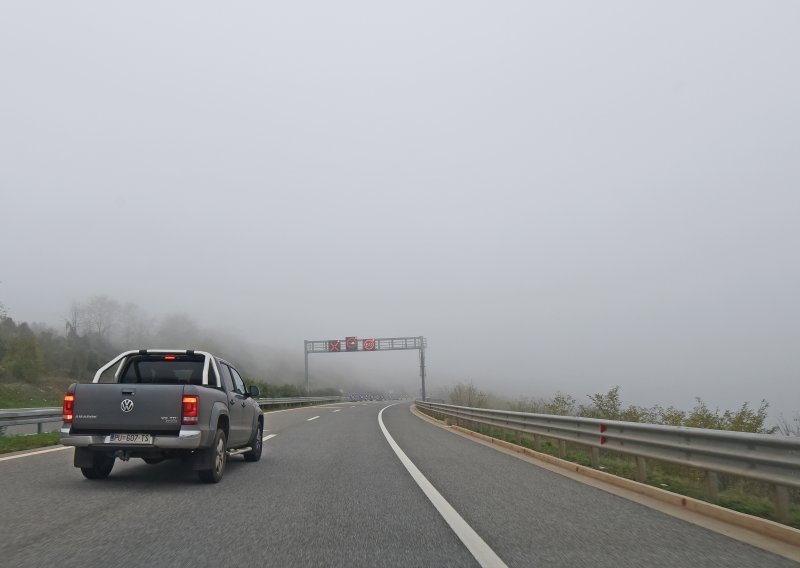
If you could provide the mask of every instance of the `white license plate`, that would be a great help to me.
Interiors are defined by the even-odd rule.
[[[129,433],[115,433],[106,436],[105,443],[122,444],[153,444],[153,438],[151,434]]]

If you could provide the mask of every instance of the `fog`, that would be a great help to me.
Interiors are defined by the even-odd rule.
[[[293,378],[303,372],[303,339],[426,336],[429,387],[434,392],[463,380],[501,396],[551,396],[557,389],[579,398],[620,385],[624,403],[690,408],[696,396],[724,409],[768,399],[772,415],[798,412],[800,289],[800,107],[800,4],[793,2],[405,2],[73,3],[10,1],[0,4],[0,299],[13,319],[62,327],[69,303],[100,294],[137,305],[155,317],[185,313],[203,328],[246,340],[254,354]],[[312,386],[337,376],[366,385],[402,385],[415,395],[420,384],[416,352],[312,355]]]

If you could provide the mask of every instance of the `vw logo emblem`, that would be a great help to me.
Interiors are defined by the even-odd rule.
[[[120,406],[122,411],[127,413],[132,411],[134,407],[134,402],[130,399],[125,399],[121,402]]]

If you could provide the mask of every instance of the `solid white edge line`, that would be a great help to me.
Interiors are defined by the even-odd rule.
[[[307,421],[310,421],[320,418],[319,414],[318,416],[315,416],[311,418],[307,419]]]
[[[383,411],[395,405],[393,404],[383,408],[379,413],[378,418],[379,425],[389,444],[409,473],[437,510],[480,565],[485,568],[502,568],[507,566],[502,560],[486,543],[445,499],[405,454],[389,433],[382,419]]]
[[[61,446],[57,447],[51,448],[10,456],[4,457],[0,457],[0,461],[6,461],[36,455],[69,449],[72,446]]]
[[[265,435],[262,439],[262,442],[268,441],[270,439],[276,437],[277,434],[270,434],[266,436]]]

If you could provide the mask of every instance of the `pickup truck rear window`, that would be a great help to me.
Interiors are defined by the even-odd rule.
[[[203,361],[179,360],[142,359],[130,361],[120,381],[126,383],[171,384],[185,384],[202,385]],[[210,377],[211,386],[215,386],[216,377]]]

